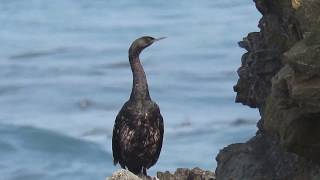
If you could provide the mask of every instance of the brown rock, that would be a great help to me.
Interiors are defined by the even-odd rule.
[[[158,176],[159,180],[215,180],[215,176],[213,172],[203,170],[197,167],[192,169],[184,168],[179,168],[172,174],[169,172],[168,171],[164,172],[158,172],[157,174],[157,178]]]

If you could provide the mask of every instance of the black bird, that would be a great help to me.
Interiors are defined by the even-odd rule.
[[[118,162],[124,170],[126,168],[135,174],[147,176],[147,170],[156,163],[159,157],[162,146],[164,130],[163,119],[160,113],[160,110],[157,104],[151,100],[149,93],[147,81],[145,73],[140,61],[139,56],[143,49],[164,38],[155,38],[147,36],[143,36],[143,37],[136,39],[129,48],[129,60],[133,76],[133,86],[129,100],[124,104],[116,118],[113,132],[112,145],[114,164],[115,166]]]

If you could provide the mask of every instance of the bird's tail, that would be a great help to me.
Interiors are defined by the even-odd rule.
[[[115,167],[118,163],[118,160],[114,158],[113,159],[113,163]]]

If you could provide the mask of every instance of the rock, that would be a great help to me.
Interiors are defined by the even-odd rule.
[[[316,180],[320,179],[320,167],[293,153],[287,152],[281,149],[273,139],[262,134],[259,134],[246,143],[234,144],[227,147],[220,151],[219,155],[217,157],[218,166],[216,172],[217,180],[293,180]]]
[[[315,45],[306,45],[305,39],[292,47],[289,51],[285,53],[287,65],[273,78],[271,97],[266,102],[265,114],[264,121],[264,129],[270,134],[275,134],[278,136],[280,146],[291,152],[294,152],[313,161],[320,163],[320,95],[320,48]]]
[[[161,180],[215,180],[215,176],[213,172],[202,170],[199,168],[197,167],[192,169],[184,168],[179,168],[174,172],[176,173],[172,174],[169,172],[168,171],[164,172],[158,172],[157,175],[158,179]]]
[[[288,51],[284,54],[284,58],[283,62],[289,65],[293,70],[295,78],[295,80],[300,81],[311,79],[316,76],[320,76],[320,61],[317,60],[320,58],[320,48],[319,44],[312,44],[311,45],[307,44],[308,39],[298,42]],[[320,44],[320,40],[315,39],[314,38],[313,43],[317,40]],[[320,38],[320,35],[317,37]]]
[[[239,79],[237,85],[234,86],[234,91],[237,92],[236,101],[248,106],[262,108],[266,99],[271,91],[271,79],[283,66],[281,60],[282,54],[292,46],[296,42],[303,38],[299,28],[299,24],[294,15],[290,3],[287,3],[283,9],[280,9],[279,1],[275,1],[255,0],[257,8],[264,15],[259,23],[260,32],[256,32],[250,33],[239,43],[240,47],[245,48],[248,52],[242,56],[242,64],[238,71]],[[283,11],[288,13],[282,17]]]
[[[158,180],[208,180],[215,180],[215,176],[213,172],[203,170],[197,167],[192,169],[184,168],[179,168],[174,172],[176,173],[172,174],[168,171],[164,172],[157,172],[157,177],[149,177],[151,176],[139,178],[141,177],[139,177],[127,170],[122,169],[117,171],[110,177],[105,180]]]
[[[217,180],[243,179],[248,180],[262,180],[266,179],[283,180],[320,180],[320,70],[320,0],[255,0],[256,6],[263,16],[259,23],[260,32],[251,33],[239,43],[240,47],[245,48],[248,52],[243,55],[241,66],[238,70],[239,80],[234,89],[237,93],[236,102],[240,102],[245,105],[259,109],[261,119],[258,124],[259,129],[256,136],[245,143],[231,145],[221,150],[217,158],[218,165],[216,171]]]
[[[115,172],[114,172],[112,176],[106,179],[107,180],[142,180],[142,179],[129,171],[124,169],[121,169],[119,170]]]

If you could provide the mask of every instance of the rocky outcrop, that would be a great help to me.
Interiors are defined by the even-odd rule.
[[[246,143],[233,144],[223,149],[217,157],[218,166],[216,170],[217,176],[217,180],[320,180],[320,169],[313,163],[305,159],[294,153],[291,153],[283,150],[274,139],[262,134],[259,134]]]
[[[240,102],[251,107],[263,108],[264,103],[271,91],[271,78],[283,67],[283,63],[281,62],[282,54],[286,51],[296,42],[303,38],[299,27],[299,23],[293,15],[293,9],[287,5],[282,10],[279,1],[263,0],[256,0],[256,5],[258,9],[263,15],[263,16],[258,25],[261,30],[260,32],[256,32],[250,33],[239,43],[240,47],[245,48],[248,52],[243,55],[241,60],[242,64],[238,71],[239,79],[237,85],[234,86],[234,89],[237,93],[236,102]],[[283,15],[285,11],[287,15]]]
[[[122,169],[117,171],[110,177],[105,180],[215,180],[215,176],[213,172],[203,170],[197,167],[192,169],[184,168],[178,168],[172,175],[169,171],[163,172],[157,172],[157,177],[149,177],[151,176],[145,177],[139,177],[127,170]]]
[[[215,180],[215,177],[214,173],[210,171],[206,171],[199,168],[187,169],[189,168],[178,168],[172,175],[169,171],[163,172],[158,172],[157,174],[157,178],[158,176],[159,180]]]
[[[113,173],[111,177],[106,178],[106,180],[142,180],[142,179],[129,171],[124,169],[121,169]]]
[[[263,16],[259,23],[260,32],[251,33],[238,44],[248,51],[242,58],[242,66],[238,69],[239,79],[234,89],[237,93],[236,101],[252,107],[257,107],[261,115],[261,119],[258,124],[259,129],[256,136],[246,143],[231,145],[221,151],[217,157],[218,164],[216,175],[218,180],[233,179],[258,180],[262,179],[301,180],[313,180],[320,179],[320,17],[320,0],[255,0],[256,6]]]

